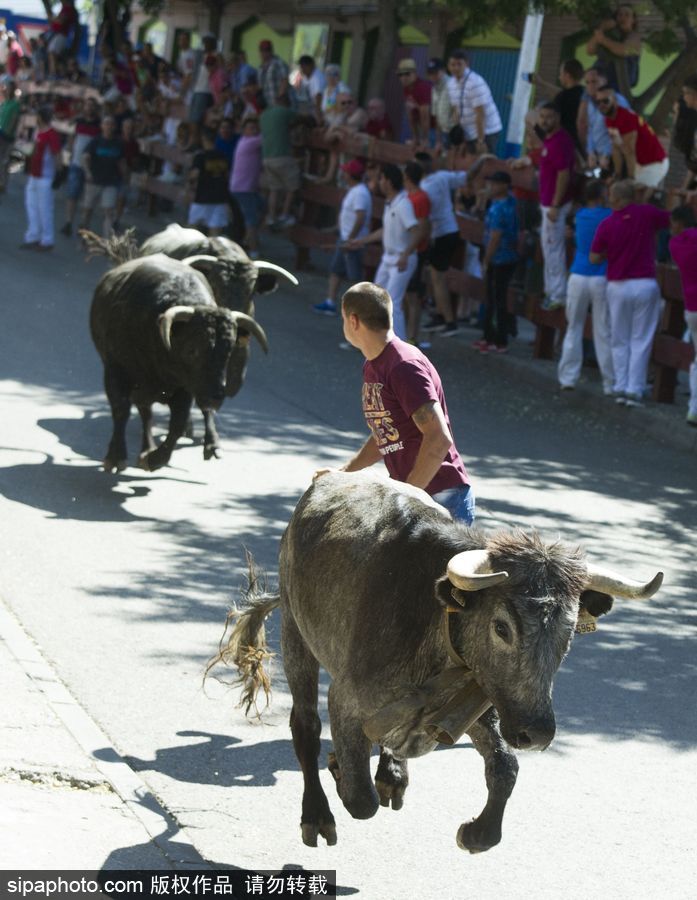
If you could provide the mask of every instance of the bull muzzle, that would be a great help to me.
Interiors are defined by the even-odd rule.
[[[554,713],[512,724],[504,721],[501,717],[501,733],[505,740],[513,747],[520,750],[545,750],[551,743],[556,733],[556,725]]]

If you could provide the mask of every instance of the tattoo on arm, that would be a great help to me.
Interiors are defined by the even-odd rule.
[[[429,401],[421,406],[413,413],[412,418],[414,422],[421,430],[433,421],[438,419],[435,409],[436,405],[436,401]]]

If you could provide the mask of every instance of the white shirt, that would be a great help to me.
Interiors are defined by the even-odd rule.
[[[391,201],[385,201],[383,216],[383,259],[389,263],[396,262],[398,257],[407,249],[411,241],[410,228],[419,225],[414,210],[406,191],[402,191]]]
[[[177,59],[177,68],[179,72],[183,77],[193,74],[196,64],[197,53],[194,49],[188,48],[180,52]]]
[[[356,215],[360,210],[366,213],[363,225],[354,237],[363,237],[369,233],[372,208],[372,198],[369,190],[363,182],[349,189],[343,199],[339,215],[339,234],[342,241],[347,241],[356,222]]]
[[[442,170],[432,173],[422,178],[420,186],[428,195],[431,202],[431,239],[459,231],[453,209],[452,192],[455,188],[463,186],[467,180],[467,172],[454,172]]]
[[[193,88],[193,93],[212,93],[210,86],[210,73],[203,60],[202,60],[197,74]]]
[[[324,75],[317,67],[308,78],[300,72],[296,86],[299,98],[303,102],[310,102],[314,104],[316,98],[318,94],[323,94],[326,86],[326,80]]]
[[[463,128],[467,140],[477,140],[476,117],[475,109],[483,106],[485,110],[484,117],[484,135],[493,134],[502,131],[502,124],[498,110],[493,100],[489,86],[482,77],[470,69],[466,67],[462,79],[451,78],[448,87],[450,94],[451,103],[458,111],[459,121]]]

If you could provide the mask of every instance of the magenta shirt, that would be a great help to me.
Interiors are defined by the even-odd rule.
[[[391,478],[405,483],[414,466],[423,436],[411,418],[414,412],[427,402],[438,401],[442,407],[448,427],[451,431],[442,385],[437,371],[419,349],[395,337],[377,358],[364,362],[362,401],[365,420],[382,455]],[[453,442],[438,472],[425,490],[432,495],[444,490],[469,484],[468,474]]]
[[[643,278],[655,278],[656,233],[670,224],[670,213],[647,204],[631,204],[620,210],[616,210],[598,226],[591,247],[591,253],[604,254],[607,258],[607,281],[614,281]]]
[[[697,312],[697,228],[689,228],[672,237],[669,243],[670,254],[680,272],[684,298],[685,309],[690,312]]]
[[[575,149],[573,139],[564,129],[560,129],[551,136],[545,139],[541,153],[539,171],[539,198],[541,206],[548,207],[553,205],[556,186],[557,173],[568,169],[573,173],[575,162]],[[571,177],[562,204],[568,202],[572,196]]]
[[[229,185],[229,191],[234,192],[257,192],[259,188],[259,181],[261,170],[261,135],[254,136],[242,136],[236,145]]]

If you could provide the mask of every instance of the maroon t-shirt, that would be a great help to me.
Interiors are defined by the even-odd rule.
[[[417,348],[395,337],[377,358],[364,362],[362,401],[365,419],[386,465],[391,478],[405,483],[413,468],[424,436],[411,418],[414,412],[426,403],[438,400],[444,413],[448,428],[452,433],[440,377],[426,356]],[[468,474],[453,442],[439,470],[425,490],[432,495],[444,490],[470,484]]]
[[[409,100],[417,105],[411,111],[411,118],[413,126],[418,126],[420,119],[420,112],[418,107],[426,106],[430,107],[431,102],[432,86],[431,82],[418,77],[413,83],[403,88],[405,100]],[[433,125],[433,120],[430,124]]]
[[[539,194],[540,206],[549,207],[553,204],[558,172],[569,170],[572,175],[575,164],[575,146],[572,138],[565,130],[561,128],[545,139],[540,157],[539,174]],[[560,201],[562,205],[566,203],[572,198],[573,189],[572,179],[570,177],[564,198]]]

